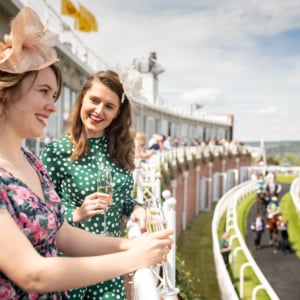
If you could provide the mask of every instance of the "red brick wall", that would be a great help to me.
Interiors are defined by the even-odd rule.
[[[186,225],[195,217],[196,213],[196,209],[197,175],[196,170],[193,163],[191,161],[188,172],[187,183],[187,194],[186,217]],[[185,178],[183,174],[177,174],[177,179],[176,194],[171,196],[176,197],[176,233],[177,239],[182,232],[183,226],[183,219],[182,215],[184,207],[184,182]],[[226,163],[224,172],[231,169],[235,169],[237,167],[236,158],[234,155],[232,158],[225,157]],[[203,163],[199,161],[200,170],[200,174],[199,179],[202,177],[209,177],[209,162]],[[212,163],[212,175],[217,172],[222,172],[222,162],[217,156]],[[249,166],[251,165],[251,157],[248,155],[242,155],[239,159],[238,167]],[[206,207],[209,207],[208,186],[208,181],[206,181]],[[168,186],[167,190],[168,188],[172,193],[172,188]],[[219,195],[221,192],[222,184],[220,186],[220,190]]]

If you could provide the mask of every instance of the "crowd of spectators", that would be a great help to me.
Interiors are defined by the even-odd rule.
[[[203,150],[206,149],[213,150],[217,148],[225,154],[230,153],[234,155],[238,153],[242,148],[245,144],[243,142],[239,142],[235,139],[229,141],[224,138],[218,139],[201,140],[197,138],[187,139],[181,139],[178,137],[174,137],[159,133],[154,133],[151,138],[147,141],[145,132],[135,132],[136,146],[135,150],[136,158],[147,158],[152,156],[155,151],[170,150],[178,147],[197,146],[201,147]]]

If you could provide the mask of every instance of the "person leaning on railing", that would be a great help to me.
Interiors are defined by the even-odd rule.
[[[162,260],[171,245],[170,235],[172,231],[166,230],[146,235],[132,240],[97,235],[69,225],[64,219],[65,209],[41,161],[32,152],[22,147],[23,138],[36,138],[42,136],[49,117],[56,111],[55,101],[59,98],[62,85],[61,72],[56,64],[57,56],[54,46],[57,36],[45,30],[37,14],[30,8],[24,6],[11,23],[11,34],[5,37],[5,43],[0,43],[0,140],[5,142],[0,142],[0,291],[0,299],[69,299],[66,290],[92,285],[138,269],[156,264]],[[58,257],[59,250],[72,257]],[[98,193],[97,198],[102,199],[105,195]]]
[[[229,247],[229,234],[228,232],[224,232],[220,240],[220,250],[224,260],[224,262],[227,268],[229,267],[229,256],[232,249],[230,245]]]
[[[150,150],[146,149],[146,136],[144,132],[137,132],[135,136],[135,158],[138,159],[145,159],[149,158],[154,154],[154,150]]]
[[[132,197],[133,183],[133,172],[135,168],[133,152],[134,146],[134,140],[131,131],[132,120],[131,113],[131,103],[138,92],[138,88],[143,86],[140,81],[143,77],[134,69],[116,71],[110,70],[102,70],[91,75],[84,83],[76,99],[69,122],[68,133],[63,137],[46,145],[41,154],[41,158],[47,169],[57,191],[62,200],[66,210],[66,220],[72,225],[93,233],[99,236],[105,229],[111,236],[121,236],[123,217],[140,222],[141,230],[145,230],[145,208]],[[77,300],[94,298],[101,299],[126,299],[126,293],[124,275],[117,278],[78,290],[69,291],[70,297]],[[103,208],[97,195],[97,174],[101,174],[100,164],[111,170],[112,184],[112,200]],[[107,210],[105,214],[106,222],[104,218],[103,209]]]

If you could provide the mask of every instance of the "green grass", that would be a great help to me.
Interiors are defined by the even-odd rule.
[[[245,241],[246,238],[246,233],[248,229],[249,224],[247,224],[247,217],[249,212],[251,208],[255,202],[255,192],[252,192],[243,199],[239,204],[237,208],[238,224],[239,228]],[[251,267],[247,267],[244,272],[245,279],[244,284],[244,295],[243,299],[251,299],[253,289],[260,284],[258,279],[253,271]],[[236,274],[237,274],[235,279],[233,279],[237,288],[238,292],[240,291],[240,284],[239,282],[240,278],[239,276],[242,265],[248,261],[244,255],[240,250],[236,256]],[[263,290],[259,290],[257,293],[257,299],[264,300],[270,299],[266,292]],[[233,248],[241,246],[235,238],[233,241]],[[233,274],[233,269],[234,265],[231,263],[232,272]]]
[[[296,210],[291,196],[290,193],[286,193],[288,194],[285,194],[280,202],[280,209],[284,219],[288,220],[288,228],[289,238],[290,242],[298,257],[300,258],[300,240],[299,236],[300,228],[300,220]]]
[[[239,204],[237,209],[238,221],[238,225],[242,235],[244,238],[245,240],[246,233],[248,228],[247,227],[247,217],[249,212],[251,208],[255,202],[255,192],[253,192],[246,196]]]
[[[186,230],[180,236],[177,242],[177,250],[182,258],[185,262],[186,269],[193,275],[192,283],[195,290],[201,297],[201,300],[220,299],[219,287],[217,282],[212,249],[212,243],[211,224],[214,208],[213,206],[211,212],[202,212],[190,222]]]
[[[277,174],[276,177],[276,181],[277,181],[283,184],[291,184],[293,180],[298,176],[294,174]]]
[[[282,198],[280,202],[280,209],[283,216],[283,217],[289,221],[288,227],[289,239],[293,248],[295,251],[296,255],[300,258],[300,239],[299,235],[300,229],[300,219],[295,208],[292,198],[290,193],[286,193]],[[276,180],[281,183],[291,184],[292,182],[297,176],[293,174],[283,175],[284,174],[280,174],[276,175]]]
[[[189,223],[186,231],[181,234],[177,243],[177,250],[184,261],[186,269],[191,273],[192,283],[195,290],[201,296],[201,300],[216,299],[220,299],[219,287],[217,282],[212,251],[212,244],[211,223],[215,206],[215,203],[212,207],[211,212],[202,212]],[[300,258],[300,240],[299,236],[300,228],[300,221],[289,193],[284,195],[281,201],[281,210],[284,218],[289,219],[289,238],[296,253]],[[241,232],[245,239],[247,229],[247,217],[248,213],[255,201],[255,192],[245,197],[238,207],[238,224]],[[251,268],[245,268],[246,280],[244,284],[244,299],[251,299],[251,294],[253,289],[259,282]],[[277,182],[290,184],[296,176],[292,175],[282,175],[278,174],[276,177]],[[238,252],[236,260],[237,271],[241,266],[247,260],[242,253]],[[225,213],[220,220],[218,230],[218,235],[220,238],[225,229]],[[262,300],[270,299],[263,289],[257,292],[257,299]],[[239,277],[234,281],[239,292]],[[235,238],[233,241],[233,247],[239,246],[238,242]],[[229,272],[233,277],[233,264],[230,265]]]
[[[255,201],[255,191],[245,197],[239,204],[237,209],[238,221],[238,225],[242,235],[245,239],[248,223],[247,225],[247,216],[251,208]],[[235,265],[233,258],[229,268],[229,273],[233,282],[234,282],[238,295],[240,292],[240,278],[239,276],[242,265],[248,261],[242,251],[238,251],[235,260]],[[244,271],[244,279],[245,277],[244,286],[244,295],[243,299],[251,299],[253,289],[260,283],[251,267],[247,267]],[[225,213],[220,220],[218,229],[218,233],[219,239],[225,229],[226,215]],[[264,290],[257,291],[257,299],[264,300],[268,300],[270,299]],[[237,239],[234,239],[232,245],[234,249],[240,246],[240,245]],[[234,230],[230,230],[230,235],[234,234]],[[235,275],[236,278],[234,278],[234,273]]]
[[[202,212],[194,219],[190,222],[186,231],[181,234],[177,244],[177,250],[180,254],[181,257],[185,262],[186,269],[192,274],[193,282],[193,286],[196,292],[201,296],[201,300],[216,299],[220,299],[220,295],[219,288],[216,276],[212,251],[211,227],[214,205],[211,212]],[[246,220],[248,212],[255,201],[255,194],[253,193],[243,200],[238,208],[238,224],[243,235],[245,235],[247,228]],[[260,283],[251,268],[246,268],[244,273],[246,279],[244,283],[244,299],[251,299],[251,294],[254,287]],[[240,252],[238,252],[236,259],[237,274],[239,274],[240,267],[246,262],[245,256]],[[221,237],[222,233],[225,231],[225,213],[220,220],[218,230],[218,236]],[[264,290],[262,290],[257,293],[257,299],[264,300],[269,299]],[[239,292],[239,277],[234,280],[236,286]],[[229,272],[233,279],[233,264],[230,265]],[[233,247],[238,247],[239,245],[238,241],[234,238],[233,243]]]

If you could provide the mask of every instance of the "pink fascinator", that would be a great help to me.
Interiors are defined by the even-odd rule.
[[[58,35],[46,30],[36,12],[34,12],[30,7],[23,7],[12,21],[11,24],[11,31],[10,35],[4,35],[4,43],[0,43],[0,70],[11,73],[23,73],[28,71],[39,70],[44,68],[52,64],[58,60],[56,51],[54,46],[58,39]]]

